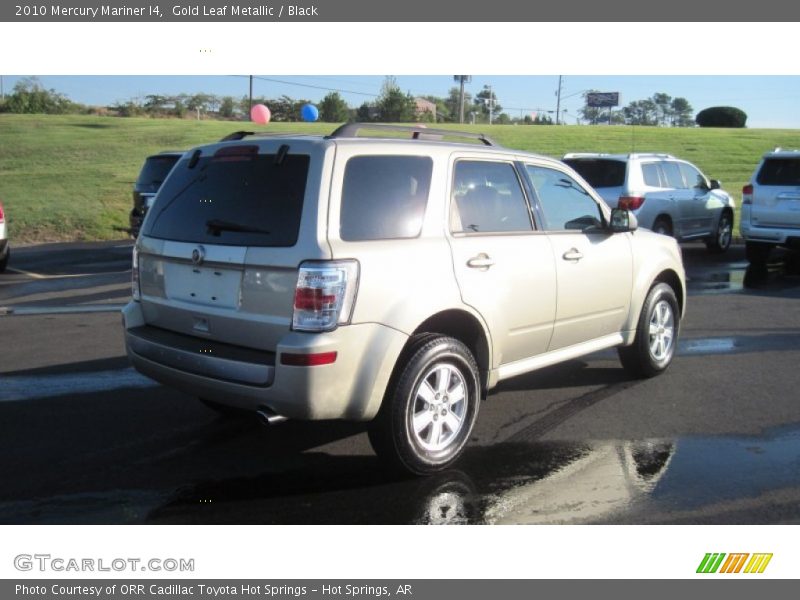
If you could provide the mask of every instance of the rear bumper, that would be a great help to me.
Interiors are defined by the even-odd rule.
[[[743,210],[740,225],[740,233],[745,242],[757,242],[788,246],[794,246],[800,243],[800,228],[782,227],[765,227],[752,225],[748,211]]]
[[[288,418],[308,420],[337,419],[360,421],[370,420],[377,414],[396,361],[407,339],[405,334],[378,324],[349,325],[330,332],[315,334],[289,332],[281,340],[275,352],[258,351],[222,344],[214,344],[200,338],[175,334],[147,326],[138,303],[130,302],[123,311],[127,353],[135,368],[155,380],[190,394],[230,406],[253,411],[263,407]],[[310,367],[281,365],[281,355],[287,352],[297,354],[337,352],[336,361],[331,364]]]

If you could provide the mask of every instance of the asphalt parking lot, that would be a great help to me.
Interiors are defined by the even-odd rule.
[[[677,359],[665,375],[645,382],[627,379],[613,352],[600,353],[505,382],[483,405],[469,450],[453,470],[428,479],[402,479],[386,472],[371,452],[362,424],[289,422],[267,429],[250,420],[224,420],[192,398],[153,383],[128,368],[118,311],[130,295],[130,241],[93,244],[61,244],[16,248],[9,270],[0,277],[0,505],[0,523],[800,523],[800,409],[797,368],[800,363],[800,275],[794,256],[778,255],[765,271],[748,270],[741,245],[722,256],[708,255],[700,244],[683,246],[690,296]]]

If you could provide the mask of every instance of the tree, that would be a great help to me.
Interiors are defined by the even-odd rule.
[[[371,107],[369,103],[365,102],[357,109],[356,115],[358,121],[363,123],[372,121]]]
[[[460,113],[460,108],[459,104],[460,100],[460,87],[453,87],[449,90],[447,98],[445,98],[443,102],[445,110],[446,120],[454,122],[458,121]],[[468,107],[472,106],[472,95],[465,91],[464,98],[465,113],[466,115],[469,111]]]
[[[340,96],[338,92],[330,92],[323,98],[318,107],[319,111],[319,120],[325,122],[338,123],[350,120],[350,110],[344,99]]]
[[[110,107],[121,117],[129,117],[140,116],[145,114],[144,108],[134,100],[129,100],[126,102],[118,102]]]
[[[652,126],[658,124],[658,110],[656,104],[650,99],[634,101],[623,108],[623,114],[627,124],[636,125]]]
[[[580,117],[591,124],[596,124],[602,120],[602,109],[597,107],[592,107],[588,105],[588,95],[592,93],[597,93],[599,90],[591,89],[583,93],[583,96],[585,103],[584,107],[579,110]]]
[[[219,99],[213,95],[205,93],[197,93],[187,98],[186,106],[189,110],[199,112],[197,113],[210,112],[208,111],[215,112],[219,104]]]
[[[220,100],[219,113],[220,116],[226,118],[233,118],[236,113],[236,103],[235,99],[231,96],[225,96]]]
[[[502,112],[502,107],[497,100],[497,96],[489,86],[485,86],[476,96],[476,104],[479,104],[480,108],[480,112],[488,118],[490,111],[490,106],[493,115],[496,115]]]
[[[64,95],[52,89],[45,89],[38,78],[34,77],[22,78],[16,83],[11,94],[7,98],[3,107],[3,111],[14,113],[31,113],[62,114],[76,110],[80,107],[72,102]]]
[[[181,94],[181,95],[174,97],[173,102],[172,114],[179,118],[183,118],[187,111],[185,103],[185,95]]]
[[[672,97],[665,93],[657,93],[652,96],[652,100],[658,111],[658,122],[661,126],[666,125],[669,120],[672,116],[672,110],[671,105],[672,101]]]
[[[697,124],[701,127],[715,127],[738,128],[744,128],[746,123],[747,117],[745,112],[735,107],[723,106],[717,107],[709,107],[699,112],[696,117]]]
[[[409,94],[403,94],[398,85],[394,77],[389,76],[385,80],[378,98],[375,105],[378,111],[380,121],[385,122],[412,122],[416,120],[416,104],[414,98]]]
[[[676,97],[671,101],[672,123],[673,126],[684,127],[690,127],[694,125],[693,108],[686,98]]]

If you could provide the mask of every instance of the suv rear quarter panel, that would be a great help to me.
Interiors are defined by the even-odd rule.
[[[450,250],[444,235],[446,207],[445,199],[448,164],[437,148],[412,146],[406,143],[373,145],[340,143],[337,151],[331,187],[328,239],[334,259],[357,258],[360,268],[359,287],[351,323],[378,323],[410,335],[429,317],[444,310],[463,307],[452,269]],[[347,162],[354,156],[430,156],[433,160],[429,195],[420,233],[416,238],[380,240],[346,241],[340,238],[340,221],[343,183]]]

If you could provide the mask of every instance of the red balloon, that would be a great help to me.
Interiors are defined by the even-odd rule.
[[[253,122],[260,124],[268,124],[270,120],[271,116],[270,111],[266,105],[262,104],[257,104],[252,107],[250,113],[250,117]]]

